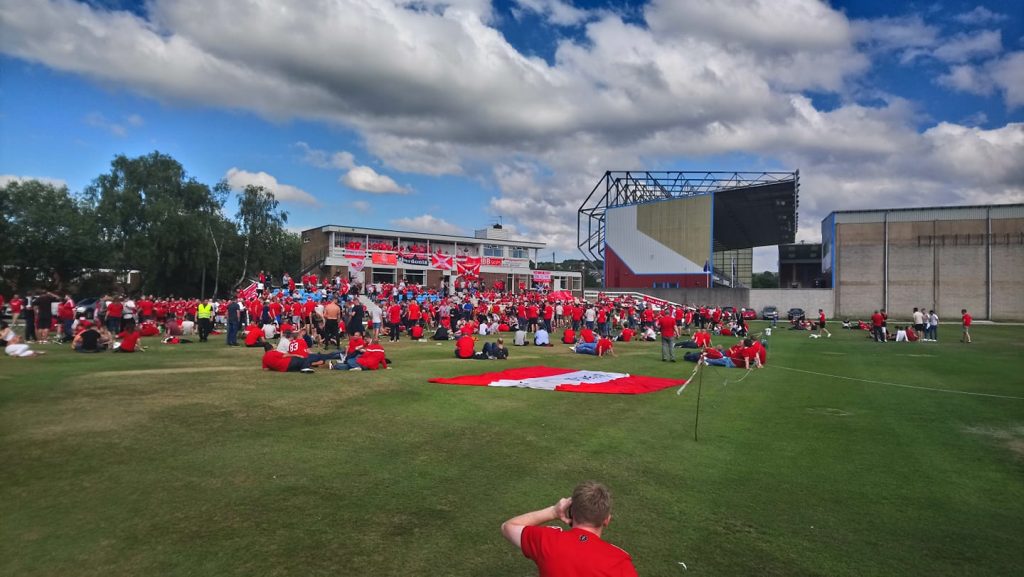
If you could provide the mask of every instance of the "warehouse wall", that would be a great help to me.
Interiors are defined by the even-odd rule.
[[[854,317],[869,315],[873,311],[884,306],[883,280],[885,255],[883,243],[885,232],[884,223],[845,223],[836,225],[836,238],[834,250],[836,251],[836,307],[839,314]]]
[[[1022,236],[1024,229],[1024,217],[1015,219],[993,219],[992,224],[993,243],[992,248],[992,320],[1024,320],[1024,246]]]

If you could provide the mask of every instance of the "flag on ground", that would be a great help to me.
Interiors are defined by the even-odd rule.
[[[460,385],[500,387],[516,387],[567,392],[616,394],[639,394],[648,393],[684,384],[687,379],[677,379],[631,375],[626,373],[619,373],[538,366],[512,369],[496,372],[448,378],[437,378],[428,380],[433,383]]]

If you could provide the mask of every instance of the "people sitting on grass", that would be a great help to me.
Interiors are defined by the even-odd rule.
[[[12,357],[27,358],[46,354],[43,352],[33,351],[28,344],[23,343],[20,338],[10,327],[7,322],[0,322],[0,346],[4,347],[5,354]]]
[[[601,357],[608,355],[615,356],[613,345],[613,341],[606,335],[602,335],[595,343],[588,343],[581,340],[572,349],[575,353],[593,355]]]
[[[448,328],[443,325],[439,325],[436,329],[431,339],[437,341],[446,341],[450,339]]]
[[[521,327],[515,332],[513,344],[515,346],[526,346],[527,344],[526,337],[527,339],[527,334],[525,330]]]
[[[576,341],[576,332],[570,327],[566,327],[563,333],[562,340],[562,344],[574,344]]]
[[[73,348],[76,352],[87,353],[94,353],[106,351],[111,342],[111,340],[108,333],[104,336],[105,328],[99,329],[90,322],[74,338],[72,344]]]
[[[311,366],[307,366],[307,360],[298,355],[279,351],[275,349],[268,343],[263,344],[265,352],[262,358],[262,366],[263,370],[267,370],[281,372],[299,372],[310,373],[314,372]]]
[[[594,344],[597,340],[597,336],[591,328],[584,326],[580,331],[580,336],[579,340],[584,343],[590,344]]]
[[[409,335],[411,340],[420,341],[424,340],[424,330],[422,326],[418,324],[414,324],[409,330]]]
[[[656,341],[658,337],[656,332],[654,326],[647,326],[642,329],[643,331],[641,338],[644,341],[651,342]]]
[[[353,357],[347,357],[343,360],[336,361],[329,364],[328,369],[335,370],[362,371],[367,370],[391,369],[391,362],[386,357],[385,351],[377,338],[371,338],[369,342],[365,346],[363,352],[357,356]]]
[[[721,366],[729,368],[742,368],[747,369],[763,367],[759,348],[754,346],[753,340],[748,338],[725,351],[718,347],[706,350],[703,359],[704,365]]]
[[[625,326],[620,334],[616,337],[615,341],[626,342],[631,342],[635,335],[635,331],[628,326]]]

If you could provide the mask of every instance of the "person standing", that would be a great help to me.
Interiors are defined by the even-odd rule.
[[[928,319],[928,340],[931,342],[937,342],[937,331],[939,323],[939,318],[934,310],[929,310]]]
[[[237,337],[240,327],[240,306],[237,299],[230,299],[226,312],[227,332],[226,343],[230,346],[238,346]]]
[[[818,332],[817,334],[819,338],[824,334],[826,334],[828,339],[832,337],[831,333],[827,330],[826,325],[826,316],[822,309],[819,309],[818,314]]]
[[[328,348],[332,341],[334,342],[339,351],[341,338],[339,333],[342,311],[335,298],[331,298],[324,307],[323,315],[325,319],[323,345],[324,349]]]
[[[657,324],[661,333],[661,354],[663,362],[676,362],[674,353],[676,330],[676,325],[674,317],[670,314],[668,308],[663,308],[661,316],[657,319]]]
[[[629,553],[601,539],[602,532],[611,522],[612,495],[607,487],[597,482],[588,481],[577,485],[570,498],[563,498],[546,508],[513,517],[500,526],[503,537],[522,551],[524,555],[536,563],[541,577],[570,575],[575,576],[589,575],[635,577],[637,573]],[[570,526],[569,531],[553,526],[541,526],[557,519]]]
[[[962,309],[962,335],[961,342],[968,344],[972,343],[970,332],[969,334],[970,327],[972,323],[972,318],[966,309]]]
[[[197,305],[196,317],[198,325],[199,337],[199,342],[207,342],[210,333],[212,329],[212,323],[213,307],[207,298]]]

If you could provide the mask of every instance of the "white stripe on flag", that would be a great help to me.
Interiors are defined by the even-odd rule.
[[[549,390],[554,390],[559,386],[567,385],[572,386],[587,384],[603,383],[629,377],[631,375],[624,373],[616,373],[596,371],[575,371],[557,375],[514,380],[507,379],[491,382],[487,386],[496,387],[516,387]]]

